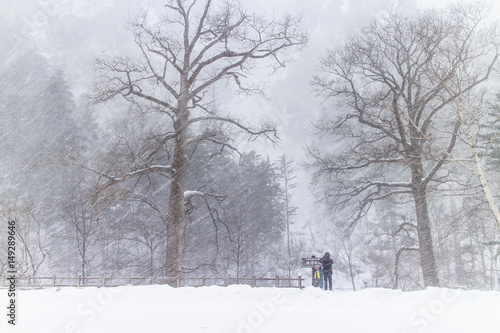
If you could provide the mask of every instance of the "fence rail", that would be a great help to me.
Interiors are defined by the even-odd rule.
[[[255,277],[248,278],[234,277],[229,276],[225,277],[154,277],[134,277],[130,276],[124,277],[108,277],[106,274],[99,277],[84,277],[80,276],[72,277],[63,277],[54,275],[50,277],[28,276],[16,276],[16,288],[35,289],[40,289],[50,287],[114,287],[128,285],[144,285],[167,284],[175,287],[192,286],[196,287],[216,285],[223,286],[228,286],[234,284],[245,284],[254,287],[303,288],[303,283],[304,279],[300,276],[296,278],[286,278],[277,276],[273,277],[263,277],[259,278]],[[0,288],[8,288],[7,275],[2,275],[1,280]]]

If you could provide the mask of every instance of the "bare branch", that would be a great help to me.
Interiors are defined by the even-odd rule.
[[[216,121],[225,123],[233,125],[241,129],[247,133],[251,135],[249,141],[253,141],[258,137],[262,135],[274,142],[274,140],[268,134],[272,133],[273,137],[277,138],[277,132],[274,127],[264,128],[257,130],[251,128],[242,124],[236,120],[232,118],[218,116],[212,115],[214,116],[204,116],[200,117],[192,118],[189,123],[191,124],[204,121]]]
[[[92,196],[91,202],[93,206],[96,203],[100,195],[106,190],[112,186],[126,181],[152,172],[164,172],[171,175],[174,171],[171,166],[161,166],[157,165],[155,166],[151,166],[138,170],[131,172],[119,177],[110,176],[102,172],[95,171],[87,168],[87,169],[92,171],[108,179],[107,183],[100,185]]]

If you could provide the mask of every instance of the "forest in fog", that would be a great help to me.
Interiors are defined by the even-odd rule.
[[[267,12],[260,1],[184,0],[144,1],[27,1],[23,4],[0,4],[7,9],[0,14],[0,56],[0,217],[0,274],[7,273],[7,221],[16,221],[18,272],[23,276],[216,277],[296,277],[303,274],[301,258],[332,253],[334,278],[355,289],[377,287],[413,290],[433,286],[494,289],[500,286],[500,214],[499,210],[500,124],[500,25],[498,6],[489,1],[470,1],[434,7],[423,1],[316,1],[308,7],[300,1],[275,1]]]

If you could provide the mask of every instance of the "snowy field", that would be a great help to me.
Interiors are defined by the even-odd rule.
[[[473,332],[500,332],[500,292],[462,291],[433,288],[416,292],[405,292],[381,289],[368,289],[357,292],[328,292],[309,287],[301,291],[297,289],[253,288],[246,286],[173,288],[166,286],[126,286],[114,288],[72,288],[20,291],[18,295],[17,326],[8,325],[5,313],[0,326],[0,332],[47,333],[114,333],[164,332],[169,333],[220,333],[295,332],[299,333],[354,332],[366,333],[377,332],[391,333],[432,332],[446,333]],[[8,302],[6,290],[0,290],[2,305]]]

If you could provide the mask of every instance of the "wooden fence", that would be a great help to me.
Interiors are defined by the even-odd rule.
[[[61,277],[55,275],[51,277],[16,276],[16,289],[38,289],[50,287],[114,287],[128,285],[144,285],[167,284],[176,287],[191,286],[196,287],[216,285],[221,286],[228,286],[234,284],[244,284],[253,287],[302,288],[304,279],[300,276],[296,278],[270,277],[263,277],[259,278],[255,277],[248,278],[234,277],[207,277],[203,276],[198,278],[194,277],[176,277],[172,278],[166,277],[133,277],[129,276],[125,277],[109,277],[105,275],[98,277],[84,277],[80,276],[74,277]],[[2,275],[0,288],[9,288],[8,275]]]

